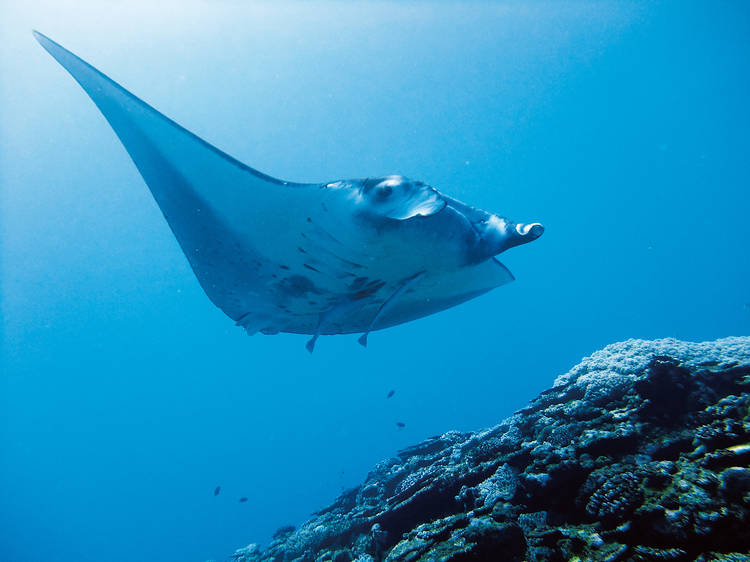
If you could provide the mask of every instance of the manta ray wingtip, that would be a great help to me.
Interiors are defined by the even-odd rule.
[[[71,65],[80,64],[86,67],[90,66],[78,57],[44,34],[36,30],[32,30],[32,34],[39,44],[71,74],[78,80],[72,69]]]
[[[53,44],[57,44],[48,37],[42,33],[32,28],[32,34],[37,41],[44,47],[47,48],[46,45]]]

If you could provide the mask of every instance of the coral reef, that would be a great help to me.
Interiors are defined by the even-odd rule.
[[[553,560],[750,560],[750,338],[727,338],[713,342],[689,343],[670,339],[653,341],[631,340],[609,346],[582,361],[527,406],[494,428],[474,433],[449,432],[399,452],[397,457],[379,463],[360,486],[345,493],[298,529],[283,528],[263,551],[253,544],[233,554],[237,562],[283,561],[316,562],[386,561]]]

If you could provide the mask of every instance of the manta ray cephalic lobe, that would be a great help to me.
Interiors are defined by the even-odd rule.
[[[306,346],[311,353],[319,335],[362,333],[359,342],[366,346],[368,333],[436,313],[466,301],[513,280],[513,275],[494,257],[512,247],[537,239],[544,231],[540,223],[516,223],[448,197],[427,184],[396,176],[303,184],[277,180],[243,164],[186,130],[44,35],[33,32],[40,44],[73,76],[107,119],[138,169],[171,228],[201,286],[213,303],[250,334],[298,333],[312,335]]]

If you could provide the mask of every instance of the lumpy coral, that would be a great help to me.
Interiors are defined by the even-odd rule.
[[[653,341],[631,340],[609,346],[582,361],[526,407],[496,427],[474,433],[449,432],[399,452],[396,457],[379,463],[360,487],[346,492],[295,531],[285,527],[263,551],[254,544],[237,551],[233,558],[242,562],[281,561],[335,562],[512,560],[643,560],[750,561],[750,338],[727,338],[713,342],[691,343],[670,339]]]

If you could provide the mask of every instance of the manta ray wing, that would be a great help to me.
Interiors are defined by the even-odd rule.
[[[42,34],[34,32],[36,39],[75,79],[94,102],[112,127],[140,172],[179,243],[203,289],[216,306],[250,331],[262,330],[269,332],[284,330],[286,323],[296,324],[296,331],[313,332],[321,306],[327,305],[321,298],[311,304],[310,295],[321,296],[325,291],[314,286],[304,274],[306,261],[299,251],[300,233],[307,227],[311,239],[324,230],[315,214],[323,207],[328,190],[317,184],[300,184],[278,180],[247,166],[206,142],[168,118],[81,59]],[[335,270],[337,274],[354,263],[330,250],[335,257],[308,258],[310,268]],[[293,311],[279,302],[276,292],[306,298],[302,307],[297,303]]]

